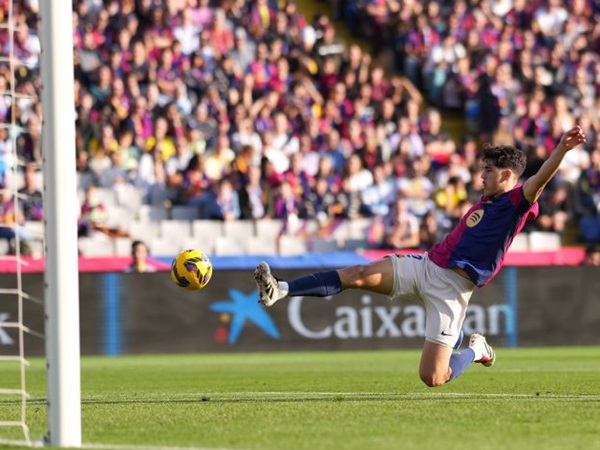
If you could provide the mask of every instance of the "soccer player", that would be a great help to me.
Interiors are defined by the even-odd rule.
[[[302,296],[324,297],[334,295],[346,289],[360,289],[385,295],[392,299],[410,294],[417,295],[424,303],[426,314],[425,340],[419,368],[420,379],[430,387],[442,385],[458,377],[473,361],[489,368],[495,361],[495,352],[482,334],[473,334],[466,349],[461,352],[452,352],[460,347],[463,323],[469,300],[474,289],[488,284],[500,270],[506,253],[512,241],[528,220],[534,219],[538,213],[537,201],[547,183],[552,179],[565,155],[568,151],[585,142],[585,136],[579,125],[564,133],[557,146],[537,172],[521,185],[519,179],[525,168],[527,158],[523,152],[510,145],[486,146],[483,150],[483,196],[474,204],[442,242],[433,246],[427,254],[390,255],[366,265],[357,265],[334,271],[318,272],[289,281],[276,280],[266,262],[261,262],[253,274],[259,290],[259,302],[268,307],[285,297]]]

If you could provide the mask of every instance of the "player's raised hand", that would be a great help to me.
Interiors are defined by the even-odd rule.
[[[582,130],[580,126],[576,126],[564,133],[560,141],[560,145],[566,150],[570,150],[586,141],[585,135]]]

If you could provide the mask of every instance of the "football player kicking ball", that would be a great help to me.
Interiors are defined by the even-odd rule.
[[[458,377],[473,361],[490,367],[495,361],[495,352],[482,334],[472,334],[469,345],[463,352],[452,352],[459,347],[462,337],[462,326],[469,301],[475,287],[482,287],[491,281],[499,271],[508,248],[525,223],[538,215],[537,201],[545,186],[553,177],[567,152],[585,141],[581,127],[576,126],[564,134],[557,146],[537,172],[522,184],[517,184],[526,166],[526,155],[511,145],[486,146],[483,151],[483,196],[474,204],[442,242],[432,247],[428,253],[402,256],[390,255],[369,264],[352,266],[335,271],[320,272],[285,282],[273,277],[266,262],[261,262],[253,274],[258,287],[260,303],[267,307],[286,297],[301,296],[324,297],[334,295],[346,289],[360,289],[385,295],[392,299],[411,294],[418,296],[424,304],[426,315],[425,340],[418,373],[425,384],[432,387],[442,385]]]

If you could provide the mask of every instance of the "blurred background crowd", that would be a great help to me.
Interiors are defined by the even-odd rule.
[[[593,0],[323,0],[323,13],[307,17],[296,0],[76,0],[73,7],[77,168],[82,204],[79,231],[82,238],[98,231],[114,236],[129,236],[127,226],[108,228],[102,224],[109,207],[97,193],[116,192],[124,196],[139,195],[141,203],[167,209],[185,205],[195,212],[188,219],[314,221],[325,238],[342,220],[368,218],[367,245],[373,248],[428,248],[448,231],[480,194],[479,149],[484,142],[515,144],[528,154],[527,177],[538,169],[565,130],[579,123],[588,137],[585,145],[569,153],[557,176],[540,201],[541,216],[530,229],[566,234],[574,229],[576,243],[600,243],[600,2]],[[0,127],[0,180],[9,186],[13,144],[23,167],[18,203],[7,190],[2,193],[0,221],[37,221],[44,217],[38,174],[42,156],[39,58],[41,49],[37,0],[14,0],[14,53],[19,62],[13,78],[8,63],[0,62],[0,115],[4,126]],[[332,21],[339,17],[354,32],[354,39],[342,39]],[[12,41],[6,29],[0,31],[0,43],[6,56]],[[9,11],[4,0],[0,12],[5,23]],[[15,102],[6,94],[12,89],[17,95]]]

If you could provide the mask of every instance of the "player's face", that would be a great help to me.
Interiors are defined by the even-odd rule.
[[[507,182],[510,177],[510,170],[498,168],[490,163],[484,161],[483,166],[483,170],[481,176],[483,187],[483,192],[485,196],[493,197],[507,191]]]

